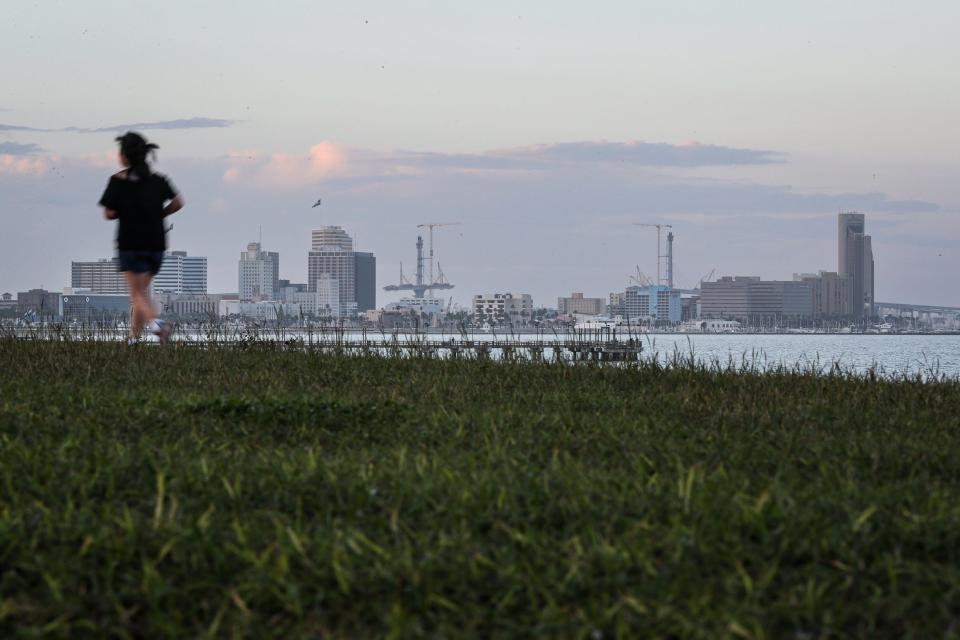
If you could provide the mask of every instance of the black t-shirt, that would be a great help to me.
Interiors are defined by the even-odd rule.
[[[118,250],[150,251],[164,251],[166,247],[164,226],[163,222],[165,205],[178,194],[168,179],[161,174],[153,173],[145,178],[139,178],[126,171],[111,177],[98,205],[117,212],[118,216],[117,246]]]

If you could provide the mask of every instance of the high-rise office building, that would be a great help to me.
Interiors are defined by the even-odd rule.
[[[359,310],[371,309],[375,307],[375,256],[371,253],[353,251],[353,239],[339,226],[326,226],[312,231],[311,237],[312,241],[311,250],[308,255],[308,276],[307,289],[312,292],[317,292],[317,281],[324,276],[337,282],[339,289],[339,311],[342,316],[352,315]]]
[[[318,229],[314,229],[311,234],[311,238],[312,242],[311,247],[313,251],[337,249],[344,251],[353,251],[353,240],[340,226],[325,226]]]
[[[263,251],[259,242],[248,243],[247,250],[241,253],[238,265],[238,284],[239,300],[246,301],[280,300],[281,296],[279,281],[279,253]]]
[[[186,251],[168,251],[164,256],[163,263],[159,272],[154,279],[152,286],[154,292],[165,293],[201,295],[207,293],[207,258],[198,256],[188,256]]]
[[[355,262],[355,283],[357,310],[361,312],[376,309],[376,259],[373,253],[367,252],[354,252]]]
[[[864,242],[864,315],[868,318],[873,318],[875,301],[874,292],[874,259],[872,247],[872,239],[870,235],[864,235]]]
[[[872,316],[874,291],[874,265],[871,236],[865,234],[865,214],[851,212],[838,213],[838,272],[840,276],[848,276],[850,279],[848,307],[851,315],[857,318]]]
[[[123,295],[128,293],[122,273],[118,269],[118,263],[117,258],[111,259],[102,259],[95,261],[72,261],[71,266],[71,288],[87,289],[96,294]]]

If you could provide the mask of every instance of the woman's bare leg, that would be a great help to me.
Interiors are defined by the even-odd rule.
[[[130,296],[132,309],[129,338],[134,340],[138,338],[144,325],[153,320],[153,311],[149,301],[147,290],[150,280],[150,274],[125,271],[124,277]]]
[[[155,311],[149,294],[150,286],[153,276],[151,273],[138,273],[140,290],[142,293],[142,299],[143,309],[141,318],[143,326],[149,326],[151,322],[155,319]]]

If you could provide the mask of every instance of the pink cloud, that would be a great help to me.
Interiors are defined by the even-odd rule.
[[[0,174],[23,175],[38,175],[48,170],[49,166],[48,162],[44,159],[40,158],[32,158],[5,154],[0,156]]]
[[[117,170],[121,169],[117,149],[110,149],[94,154],[88,154],[81,157],[81,161],[91,166],[101,169],[110,169]]]
[[[267,156],[251,151],[232,153],[227,157],[231,165],[223,174],[223,182],[236,183],[249,179],[261,186],[281,188],[297,187],[312,183],[329,176],[342,173],[346,167],[347,163],[345,150],[334,143],[325,141],[311,146],[307,154],[297,154],[275,153]]]

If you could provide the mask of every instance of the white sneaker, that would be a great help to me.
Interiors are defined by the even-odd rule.
[[[172,332],[172,328],[163,320],[155,319],[152,324],[151,331],[154,335],[158,337],[161,345],[165,344],[167,340]]]

